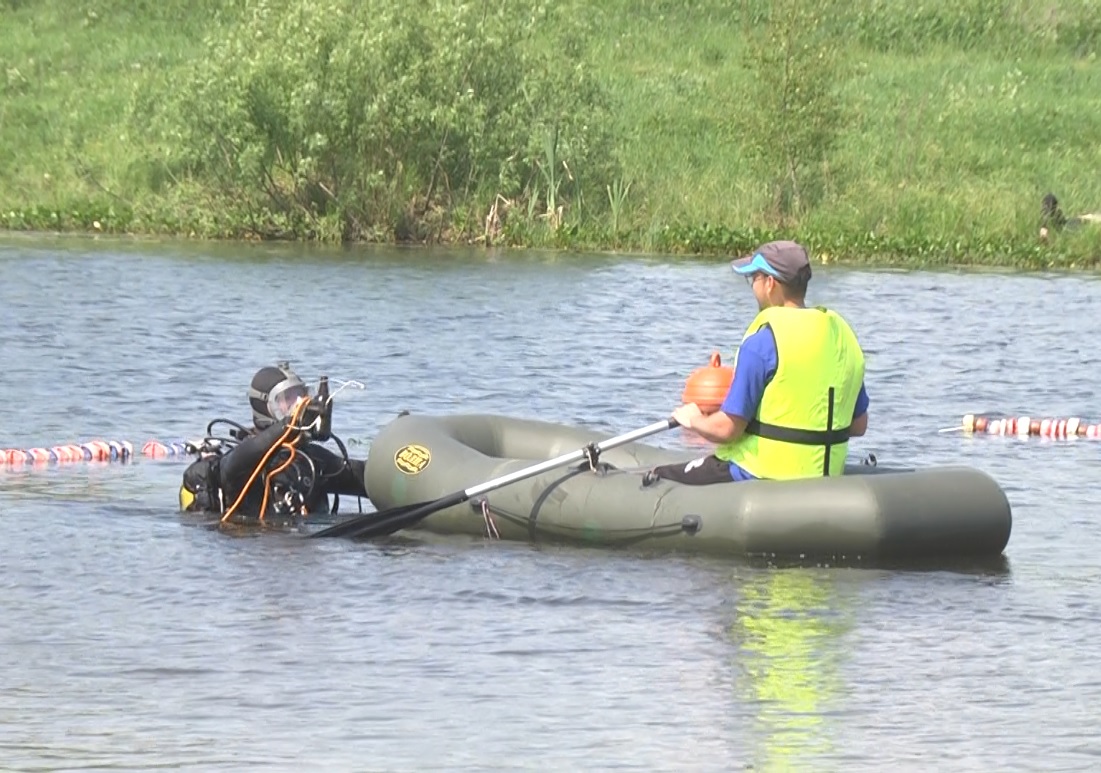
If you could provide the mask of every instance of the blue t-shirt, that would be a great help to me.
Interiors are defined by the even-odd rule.
[[[749,421],[755,417],[766,385],[772,380],[778,367],[778,355],[774,334],[769,326],[758,330],[743,341],[737,355],[734,379],[721,406],[722,411]],[[853,414],[854,420],[867,412],[870,400],[862,383]],[[730,463],[731,476],[735,481],[755,479],[752,475],[736,464]]]

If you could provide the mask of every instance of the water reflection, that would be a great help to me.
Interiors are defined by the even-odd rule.
[[[738,701],[755,708],[755,748],[751,755],[756,769],[788,770],[809,758],[833,753],[831,722],[836,702],[849,692],[840,673],[839,663],[847,649],[842,641],[854,627],[850,601],[837,591],[836,576],[819,570],[787,569],[754,571],[740,579],[735,619],[729,630],[736,648]]]

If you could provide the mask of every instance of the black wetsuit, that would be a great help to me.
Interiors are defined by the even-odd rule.
[[[301,460],[284,471],[270,476],[266,473],[288,459],[286,449],[275,452],[265,466],[266,470],[257,476],[233,515],[257,519],[266,487],[270,487],[265,518],[277,513],[283,515],[302,514],[303,505],[306,513],[330,513],[329,494],[368,498],[363,479],[364,461],[348,459],[315,442],[302,442],[296,448],[297,454],[308,456],[313,468]],[[224,454],[212,453],[204,454],[187,468],[183,475],[180,497],[181,508],[189,512],[206,512],[222,514],[233,505],[266,454],[284,436],[289,420],[284,420],[243,440]]]

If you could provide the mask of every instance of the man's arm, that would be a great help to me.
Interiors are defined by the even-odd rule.
[[[705,439],[714,443],[722,443],[736,439],[742,435],[748,423],[744,418],[726,413],[722,410],[709,414],[703,414],[694,402],[680,406],[674,410],[672,416],[682,427],[692,430]]]
[[[259,465],[264,456],[281,439],[289,424],[289,417],[247,438],[222,457],[220,464],[221,485],[224,493],[235,497]]]
[[[315,443],[310,443],[303,450],[314,462],[325,493],[353,496],[368,498],[364,480],[364,472],[365,460],[349,459],[346,465],[344,458],[330,449]]]
[[[854,419],[850,426],[849,437],[857,437],[862,436],[866,433],[868,420],[868,415],[866,413]]]
[[[867,430],[869,399],[863,382],[854,409],[854,415],[850,426],[849,433],[850,437],[854,437],[863,436]]]

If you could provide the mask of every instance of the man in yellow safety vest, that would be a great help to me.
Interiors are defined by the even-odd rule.
[[[681,426],[718,445],[713,454],[687,462],[660,466],[646,474],[647,483],[663,478],[696,485],[755,479],[790,479],[843,474],[850,437],[864,435],[867,425],[868,396],[864,385],[865,356],[849,324],[834,310],[804,305],[807,288],[812,272],[806,248],[792,241],[777,241],[762,245],[751,255],[734,261],[731,268],[749,283],[761,309],[746,332],[736,358],[733,382],[719,410],[705,415],[695,403],[682,404],[671,414]]]

